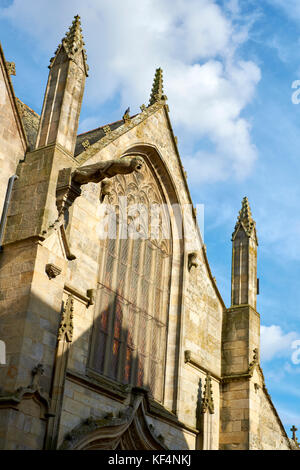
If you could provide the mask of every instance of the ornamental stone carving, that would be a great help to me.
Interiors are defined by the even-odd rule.
[[[47,263],[45,270],[50,280],[56,277],[61,274],[62,269],[58,267],[53,264],[49,263],[48,265]]]
[[[74,301],[73,297],[70,295],[67,300],[63,309],[61,322],[60,325],[58,332],[58,341],[64,340],[64,339],[68,342],[72,342],[73,336],[73,319]]]
[[[140,171],[143,165],[143,161],[140,157],[136,156],[132,157],[128,156],[120,159],[99,162],[94,164],[84,166],[79,168],[75,170],[72,176],[72,181],[81,185],[86,184],[91,182],[96,183],[100,182],[106,178],[111,178],[116,175],[121,174],[129,174],[135,171]]]
[[[193,267],[197,268],[199,264],[198,255],[198,253],[197,252],[193,252],[188,254],[188,270],[191,271],[192,267]]]
[[[214,405],[212,387],[211,377],[208,373],[205,380],[203,399],[202,397],[202,404],[201,411],[204,415],[208,410],[210,414],[214,414]]]

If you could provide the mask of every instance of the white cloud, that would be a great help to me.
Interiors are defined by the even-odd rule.
[[[284,357],[291,357],[293,351],[292,344],[294,340],[299,339],[299,335],[295,332],[284,333],[281,328],[281,327],[277,325],[265,326],[261,325],[261,356],[262,360],[266,362],[271,360],[275,358]]]
[[[108,2],[104,0],[88,0],[84,2],[77,0],[38,0],[14,0],[14,4],[0,13],[12,21],[14,25],[35,38],[37,46],[43,50],[52,51],[64,33],[73,15],[78,12],[81,16],[91,74],[86,87],[85,106],[89,107],[92,122],[102,105],[120,94],[120,112],[130,104],[132,111],[148,99],[155,68],[161,65],[165,72],[165,91],[169,98],[172,119],[178,133],[200,150],[185,158],[188,170],[198,165],[198,170],[193,177],[194,182],[223,180],[233,176],[240,180],[250,172],[257,155],[255,147],[251,142],[249,122],[240,115],[253,97],[257,83],[260,79],[260,70],[254,62],[242,60],[237,53],[239,45],[248,39],[248,26],[244,20],[239,23],[238,18],[240,13],[238,1],[231,1],[226,11],[221,9],[214,0],[156,0],[133,0]],[[209,156],[201,148],[201,137],[207,138],[215,149]]]

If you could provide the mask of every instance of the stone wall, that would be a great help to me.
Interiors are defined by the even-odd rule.
[[[250,386],[250,410],[251,416],[249,442],[249,448],[253,450],[270,450],[274,449],[279,450],[286,450],[290,449],[290,445],[289,440],[278,416],[275,408],[268,393],[264,383],[264,378],[259,370],[255,370]]]
[[[25,153],[26,147],[24,136],[21,130],[19,118],[16,109],[12,90],[9,85],[9,79],[4,68],[4,57],[2,57],[2,50],[0,50],[0,217],[1,217],[5,196],[9,178],[16,173],[16,168],[19,160],[23,158]]]
[[[180,250],[180,245],[174,245],[173,252],[178,259],[173,265],[173,282],[174,286],[169,313],[169,332],[164,404],[169,409],[176,407],[179,419],[195,431],[188,439],[190,447],[195,448],[196,424],[196,411],[199,400],[199,380],[205,381],[206,369],[220,376],[221,368],[221,335],[223,306],[219,298],[213,281],[207,267],[205,257],[200,249],[199,256],[199,267],[188,272],[187,261],[182,264]],[[98,266],[101,262],[101,246],[98,235],[97,228],[101,221],[101,213],[99,201],[99,186],[91,183],[83,187],[82,196],[76,200],[71,209],[67,232],[72,252],[77,256],[76,260],[70,262],[65,283],[84,294],[88,289],[97,288]],[[175,191],[180,202],[189,203],[189,196],[185,188],[184,177],[168,125],[164,109],[160,109],[139,125],[122,135],[111,144],[92,156],[85,164],[91,164],[101,160],[109,160],[118,158],[131,148],[143,145],[148,142],[156,147],[174,182]],[[93,319],[93,307],[87,308],[77,300],[74,307],[74,336],[67,367],[84,375],[87,365]],[[219,381],[213,380],[215,411],[212,418],[213,428],[212,448],[218,448],[219,403]],[[188,348],[197,358],[202,369],[195,369],[184,363],[184,352]],[[170,191],[170,183],[163,174],[156,161],[151,159],[164,192]],[[178,293],[178,283],[181,276],[185,277],[185,288],[183,298]],[[62,416],[61,425],[65,432],[69,427],[64,403],[64,411]],[[89,397],[90,391],[85,389],[84,395]],[[72,424],[79,422],[80,413],[77,421],[72,418]],[[72,410],[75,416],[76,405]],[[95,400],[95,393],[91,393]]]

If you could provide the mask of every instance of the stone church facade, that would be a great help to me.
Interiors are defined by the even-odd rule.
[[[230,308],[226,308],[211,273],[170,120],[167,99],[163,93],[162,70],[157,68],[148,107],[142,104],[140,113],[134,116],[126,112],[121,120],[77,136],[77,130],[88,67],[78,15],[51,60],[42,113],[38,115],[15,96],[11,79],[13,68],[0,48],[0,212],[2,216],[0,230],[0,340],[5,343],[6,363],[0,365],[0,449],[195,449],[202,450],[291,449],[297,447],[297,439],[289,439],[268,393],[260,363],[260,316],[256,309],[257,283],[257,235],[248,200],[244,197],[232,237],[232,296]],[[192,243],[186,238],[180,216],[183,207],[190,207],[189,232],[193,233]],[[149,216],[154,208],[158,210],[154,233],[149,232]],[[115,236],[102,236],[108,226]],[[146,211],[143,217],[135,211]]]

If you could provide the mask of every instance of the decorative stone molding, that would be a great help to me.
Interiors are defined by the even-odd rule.
[[[110,448],[114,449],[117,447],[122,450],[167,450],[162,435],[156,435],[154,428],[148,424],[145,413],[144,400],[143,393],[132,393],[132,403],[126,409],[121,411],[118,415],[111,413],[107,414],[101,419],[97,419],[90,417],[82,422],[82,423],[67,434],[61,448],[63,450],[68,450],[75,449],[79,450],[106,449]]]
[[[62,271],[62,269],[58,267],[51,263],[49,263],[48,265],[47,263],[45,270],[50,280],[60,275]]]
[[[220,382],[222,379],[223,378],[219,376],[210,371],[201,365],[199,360],[198,359],[194,357],[193,353],[189,350],[185,350],[184,353],[184,362],[187,364],[189,364],[197,369],[202,372],[208,374],[212,377],[218,382]]]
[[[61,322],[60,325],[58,332],[58,341],[61,341],[65,339],[68,342],[72,342],[73,336],[73,322],[74,300],[72,295],[69,295],[63,309]]]

